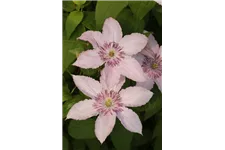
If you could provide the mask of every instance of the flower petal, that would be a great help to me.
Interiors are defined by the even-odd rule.
[[[111,17],[107,19],[106,19],[103,26],[103,30],[102,33],[104,37],[105,40],[106,38],[108,42],[117,42],[117,43],[121,40],[122,36],[122,30],[119,23],[117,22],[119,21],[117,21]]]
[[[105,67],[101,72],[100,82],[103,86],[104,89],[119,91],[122,86],[123,85],[125,81],[125,77],[121,76],[119,72],[118,73],[117,68],[108,66],[109,65],[105,65]]]
[[[97,94],[101,92],[102,88],[101,84],[97,81],[89,77],[83,76],[72,75],[73,79],[73,80],[75,84],[78,88],[83,93],[88,96],[92,98],[94,98]]]
[[[142,125],[140,120],[137,114],[130,109],[126,108],[125,106],[123,109],[124,110],[118,113],[117,114],[118,119],[119,119],[124,127],[128,130],[132,132],[133,132],[137,133],[142,134]]]
[[[145,56],[143,54],[139,53],[134,56],[133,57],[141,64],[142,64],[145,58]]]
[[[87,69],[91,68],[95,69],[102,65],[105,62],[103,61],[102,61],[98,53],[98,50],[89,50],[82,52],[77,59],[73,65],[75,66],[79,66],[78,67]]]
[[[157,85],[161,92],[162,92],[162,76],[158,78],[155,80],[155,81]]]
[[[126,106],[131,107],[136,107],[144,105],[149,101],[153,94],[152,92],[146,89],[141,87],[136,86],[134,87],[129,87],[125,89],[121,90],[120,94],[121,98],[121,102]]]
[[[148,44],[147,44],[150,49],[153,50],[154,53],[158,53],[159,49],[159,46],[157,42],[152,34],[150,34],[148,38],[149,40],[148,39]]]
[[[144,35],[137,33],[132,33],[132,34],[124,36],[121,40],[120,39],[119,45],[124,48],[122,50],[128,55],[132,55],[136,54],[142,50],[146,45],[148,41],[148,38]]]
[[[147,89],[150,90],[153,88],[154,84],[154,80],[150,79],[146,80],[148,81],[142,82],[138,82],[137,81],[136,86],[139,86]]]
[[[114,127],[116,120],[116,116],[114,112],[111,116],[111,114],[103,115],[99,115],[95,123],[95,134],[98,139],[101,143],[103,143],[107,137],[112,131]]]
[[[132,80],[139,82],[144,82],[146,80],[144,74],[143,70],[142,70],[141,66],[138,62],[138,61],[133,58],[129,56],[125,57],[120,63],[120,65],[119,65],[117,70],[123,75]]]
[[[102,32],[96,31],[88,31],[84,32],[80,37],[77,38],[84,41],[87,41],[92,44],[93,48],[99,47],[99,46],[103,45],[104,39],[103,41],[103,37],[101,33]]]
[[[90,100],[86,99],[86,100],[81,101],[73,105],[69,111],[67,115],[67,119],[81,120],[85,120],[93,116],[95,116],[99,113],[93,108],[94,101],[95,102],[94,100]]]

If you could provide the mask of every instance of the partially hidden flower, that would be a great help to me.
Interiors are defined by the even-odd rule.
[[[160,5],[162,5],[162,0],[153,0],[156,2]]]
[[[162,55],[161,51],[162,46],[159,47],[159,46],[153,35],[151,35],[150,34],[148,43],[146,46],[142,51],[135,56],[135,57],[141,65],[144,72],[147,80],[144,82],[137,82],[136,86],[141,86],[149,90],[153,88],[154,83],[156,83],[159,89],[162,91]]]
[[[121,76],[119,80],[110,85],[105,82],[106,77],[105,75],[105,71],[101,71],[100,83],[97,81],[89,77],[73,75],[73,79],[77,87],[81,91],[90,98],[79,102],[72,106],[67,115],[67,119],[81,120],[85,120],[91,117],[99,115],[95,123],[95,134],[99,141],[103,143],[107,137],[112,131],[114,127],[116,120],[116,116],[125,128],[131,132],[142,134],[142,125],[140,120],[137,114],[127,107],[134,107],[141,106],[145,104],[149,101],[153,94],[152,92],[144,88],[140,87],[129,87],[120,91],[121,88],[125,81],[125,77]]]
[[[90,68],[94,69],[104,64],[105,64],[105,69],[110,72],[110,77],[106,80],[118,80],[120,77],[120,75],[126,76],[126,77],[135,81],[144,82],[145,80],[143,71],[140,65],[132,56],[136,54],[142,50],[146,46],[148,39],[145,35],[137,33],[133,33],[129,35],[122,37],[122,30],[119,23],[115,19],[111,18],[106,19],[103,26],[102,33],[98,31],[87,31],[82,34],[78,39],[82,40],[87,41],[92,44],[94,49],[85,51],[81,53],[73,65],[86,69]]]

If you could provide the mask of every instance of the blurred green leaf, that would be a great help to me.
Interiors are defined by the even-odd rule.
[[[133,133],[132,133],[124,128],[121,123],[117,120],[116,124],[111,134],[111,139],[115,148],[118,150],[130,150],[131,146],[132,136],[133,138]]]
[[[85,4],[86,0],[73,0],[73,2],[77,5],[81,5]]]
[[[158,136],[162,136],[162,120],[158,120],[160,121],[157,121],[157,123],[154,129],[153,134],[153,138],[157,137]]]
[[[85,145],[85,144],[84,140],[80,140],[74,139],[72,140],[73,150],[86,150]]]
[[[91,139],[85,140],[85,142],[87,145],[89,149],[90,150],[100,150],[101,145],[99,141],[95,138],[96,139]]]
[[[154,143],[153,142],[154,150],[162,150],[162,136],[158,136],[157,138],[156,136]]]
[[[69,143],[68,139],[64,136],[63,137],[63,150],[69,150]]]
[[[76,41],[68,40],[63,40],[63,72],[67,69],[70,64],[75,61],[75,59],[79,53],[77,55],[74,53],[71,53],[71,51],[75,51],[76,53],[77,48],[78,50],[79,51],[84,50],[84,43],[77,40]]]
[[[133,16],[133,15],[130,9],[126,8],[118,15],[117,19],[121,26],[122,27],[123,35],[130,34],[134,32],[143,33],[144,28],[145,24],[144,20],[140,20]]]
[[[95,122],[93,119],[88,119],[86,120],[71,120],[68,127],[68,132],[70,136],[76,139],[90,139],[95,138],[94,130]]]
[[[67,85],[64,85],[63,88],[63,102],[72,98],[72,94],[71,96],[70,91]]]
[[[160,90],[159,90],[157,85],[155,83],[153,87],[153,88],[150,90],[154,93],[152,97],[148,103],[146,105],[144,120],[146,120],[154,115],[159,112],[162,108],[162,94]]]
[[[90,12],[86,11],[85,13],[84,11],[84,17],[82,23],[87,29],[91,30],[95,30],[96,26],[95,17],[95,12],[94,11]]]
[[[79,24],[75,30],[72,34],[70,38],[70,40],[75,40],[79,37],[80,37],[82,33],[86,31],[86,30],[83,24]]]
[[[63,10],[69,12],[73,11],[75,8],[75,4],[71,1],[63,1]]]
[[[81,73],[86,76],[91,76],[95,75],[98,71],[97,69],[81,69]]]
[[[133,137],[132,145],[135,146],[140,146],[145,144],[151,141],[152,137],[151,139],[152,135],[152,132],[148,129],[143,129],[143,136],[139,134],[135,133]]]
[[[77,95],[75,96],[71,99],[66,101],[63,105],[63,117],[64,119],[67,115],[67,114],[72,106],[76,103],[80,101],[86,99],[84,97],[80,95]]]
[[[101,29],[104,22],[106,18],[111,17],[116,18],[119,13],[128,5],[128,2],[126,1],[97,1],[96,10],[95,14],[96,24],[97,30],[100,30]]]
[[[71,35],[78,25],[79,25],[83,18],[83,12],[75,11],[74,11],[70,13],[67,18],[65,27],[66,31],[67,40],[68,39],[69,39]]]
[[[162,26],[162,7],[160,5],[156,5],[158,6],[154,7],[153,11],[153,15],[154,15],[159,25]]]
[[[129,5],[131,9],[131,10],[137,18],[141,20],[141,18],[142,20],[144,16],[154,7],[156,3],[153,1],[129,1]]]

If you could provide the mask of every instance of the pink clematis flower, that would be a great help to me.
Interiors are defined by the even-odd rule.
[[[115,19],[111,18],[106,19],[103,26],[102,33],[97,31],[87,31],[82,34],[78,39],[82,40],[87,41],[91,43],[94,49],[85,51],[80,54],[76,61],[73,65],[77,66],[81,68],[93,68],[93,69],[97,68],[105,63],[105,67],[104,69],[108,70],[110,78],[107,78],[107,80],[118,80],[120,77],[120,75],[126,76],[126,77],[135,81],[144,82],[145,80],[143,71],[140,65],[132,56],[136,54],[142,50],[146,46],[148,39],[147,37],[143,35],[138,33],[134,33],[127,35],[122,38],[122,30],[119,23]],[[111,81],[106,81],[109,82]]]
[[[156,83],[158,87],[162,92],[162,57],[161,50],[162,46],[159,47],[158,43],[152,35],[151,36],[150,34],[148,43],[146,46],[142,51],[135,56],[135,57],[141,65],[145,74],[147,81],[143,82],[137,82],[136,86],[141,86],[147,89],[152,89],[155,82]]]
[[[137,114],[127,107],[135,107],[140,106],[145,104],[149,101],[153,94],[152,92],[148,90],[141,87],[129,87],[120,91],[121,88],[125,81],[125,77],[121,76],[119,80],[110,85],[105,82],[106,76],[105,71],[102,71],[100,79],[100,83],[92,78],[83,76],[77,76],[73,75],[73,79],[77,87],[81,91],[86,95],[90,97],[90,99],[86,99],[75,104],[70,110],[67,115],[67,119],[81,120],[85,120],[93,116],[99,115],[95,123],[95,134],[99,141],[103,143],[107,137],[112,131],[114,127],[116,120],[116,116],[120,120],[123,126],[129,131],[138,133],[142,134],[142,125],[140,120]]]

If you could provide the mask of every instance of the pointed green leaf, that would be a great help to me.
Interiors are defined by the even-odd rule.
[[[85,12],[84,13],[84,17],[82,23],[84,26],[90,30],[95,30],[96,26],[95,17],[95,12],[94,11],[88,12],[89,11]]]
[[[119,13],[128,5],[128,2],[126,1],[97,1],[95,16],[96,22],[96,26],[99,31],[101,29],[104,22],[106,18],[111,17],[116,18]]]
[[[74,11],[70,13],[67,18],[65,27],[66,31],[67,40],[68,39],[69,39],[71,35],[78,25],[79,25],[83,18],[83,12],[75,11]]]
[[[76,139],[90,139],[95,138],[94,128],[95,124],[95,121],[93,119],[90,119],[86,120],[71,120],[68,127],[68,132],[70,136]]]
[[[129,1],[129,6],[136,17],[141,20],[141,18],[142,20],[144,16],[154,7],[156,3],[153,1]]]

